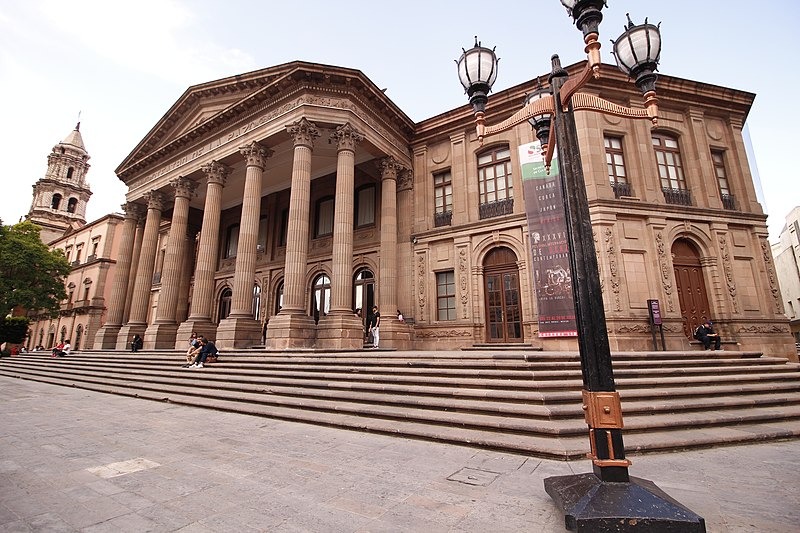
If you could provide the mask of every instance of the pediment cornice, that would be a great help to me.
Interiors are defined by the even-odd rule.
[[[124,181],[143,170],[195,144],[209,135],[254,114],[279,105],[291,95],[314,92],[344,95],[351,94],[354,100],[366,108],[382,122],[409,140],[415,125],[380,89],[358,70],[301,62],[291,62],[283,65],[190,87],[151,130],[116,170],[117,175]]]

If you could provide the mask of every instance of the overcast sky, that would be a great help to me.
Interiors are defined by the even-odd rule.
[[[360,69],[416,122],[466,103],[454,66],[462,47],[471,48],[475,34],[486,46],[495,46],[501,60],[496,92],[549,72],[550,56],[557,52],[565,65],[584,59],[582,39],[558,0],[431,1],[409,0],[401,2],[354,1],[141,0],[129,3],[111,0],[0,0],[0,78],[2,189],[0,217],[5,224],[17,222],[30,209],[32,185],[45,174],[50,149],[69,134],[80,116],[82,136],[91,158],[88,180],[93,193],[87,212],[88,221],[120,208],[126,190],[113,171],[189,86],[298,59]],[[800,3],[796,0],[732,1],[701,1],[609,0],[600,29],[603,61],[613,64],[610,42],[622,32],[626,11],[637,24],[646,17],[662,26],[662,73],[756,93],[756,99],[747,122],[764,195],[771,238],[775,240],[790,210],[800,202],[793,127],[800,125],[800,107],[795,100],[800,75],[790,55],[796,46],[793,24],[800,18]]]

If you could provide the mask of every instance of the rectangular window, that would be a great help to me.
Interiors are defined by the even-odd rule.
[[[98,237],[93,239],[92,244],[92,250],[91,255],[96,257],[97,255],[98,250],[100,241],[100,237]]]
[[[719,150],[715,150],[711,152],[713,165],[721,200],[725,209],[736,210],[736,206],[735,199],[730,190],[726,169],[724,157],[724,152]]]
[[[84,294],[83,299],[85,300],[89,300],[90,285],[86,285],[84,290]]]
[[[624,162],[622,139],[618,137],[605,136],[604,141],[608,174],[611,186],[615,193],[615,197],[626,196],[631,196],[631,192],[628,180]]]
[[[266,247],[268,227],[268,218],[264,216],[260,218],[259,223],[258,235],[257,246],[257,252],[262,253],[265,251]]]
[[[81,260],[82,253],[83,249],[83,244],[80,244],[76,246],[76,253],[75,262],[80,262]]]
[[[456,305],[455,290],[454,271],[440,272],[436,274],[437,284],[437,319],[441,321],[456,319]]]
[[[316,212],[316,237],[319,237],[332,235],[333,231],[334,213],[334,198],[327,198],[319,201],[318,200]]]
[[[376,187],[373,185],[357,188],[356,195],[356,227],[362,227],[374,225],[375,221],[375,209]]]
[[[278,247],[285,247],[287,242],[288,228],[288,209],[284,209],[281,211],[281,215],[278,220],[279,220],[280,224],[278,228]]]
[[[661,185],[662,189],[669,189],[683,191],[687,189],[681,161],[681,156],[677,139],[673,137],[661,134],[653,134],[652,140],[656,157]]]
[[[228,228],[226,238],[225,258],[232,258],[237,256],[238,246],[239,232],[240,228],[239,224],[234,224]]]
[[[441,173],[434,174],[434,189],[435,213],[439,213],[452,212],[452,198],[453,194],[452,189],[452,184],[451,173],[449,170]]]

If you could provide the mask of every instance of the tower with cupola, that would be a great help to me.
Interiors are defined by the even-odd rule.
[[[86,207],[91,194],[86,178],[90,166],[88,162],[90,158],[83,142],[78,123],[73,131],[62,141],[55,145],[48,157],[48,166],[45,176],[33,185],[33,200],[26,219],[42,227],[41,238],[44,243],[48,243],[63,236],[69,229],[78,229],[86,224]]]

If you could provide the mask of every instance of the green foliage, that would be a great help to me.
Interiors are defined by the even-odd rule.
[[[0,317],[9,314],[14,307],[21,306],[29,310],[41,310],[56,311],[61,300],[67,298],[64,285],[65,277],[70,273],[70,265],[60,250],[50,250],[40,239],[40,227],[27,221],[10,226],[0,225]]]
[[[14,344],[19,344],[23,343],[28,333],[29,319],[25,317],[0,317],[0,344],[6,342]]]

